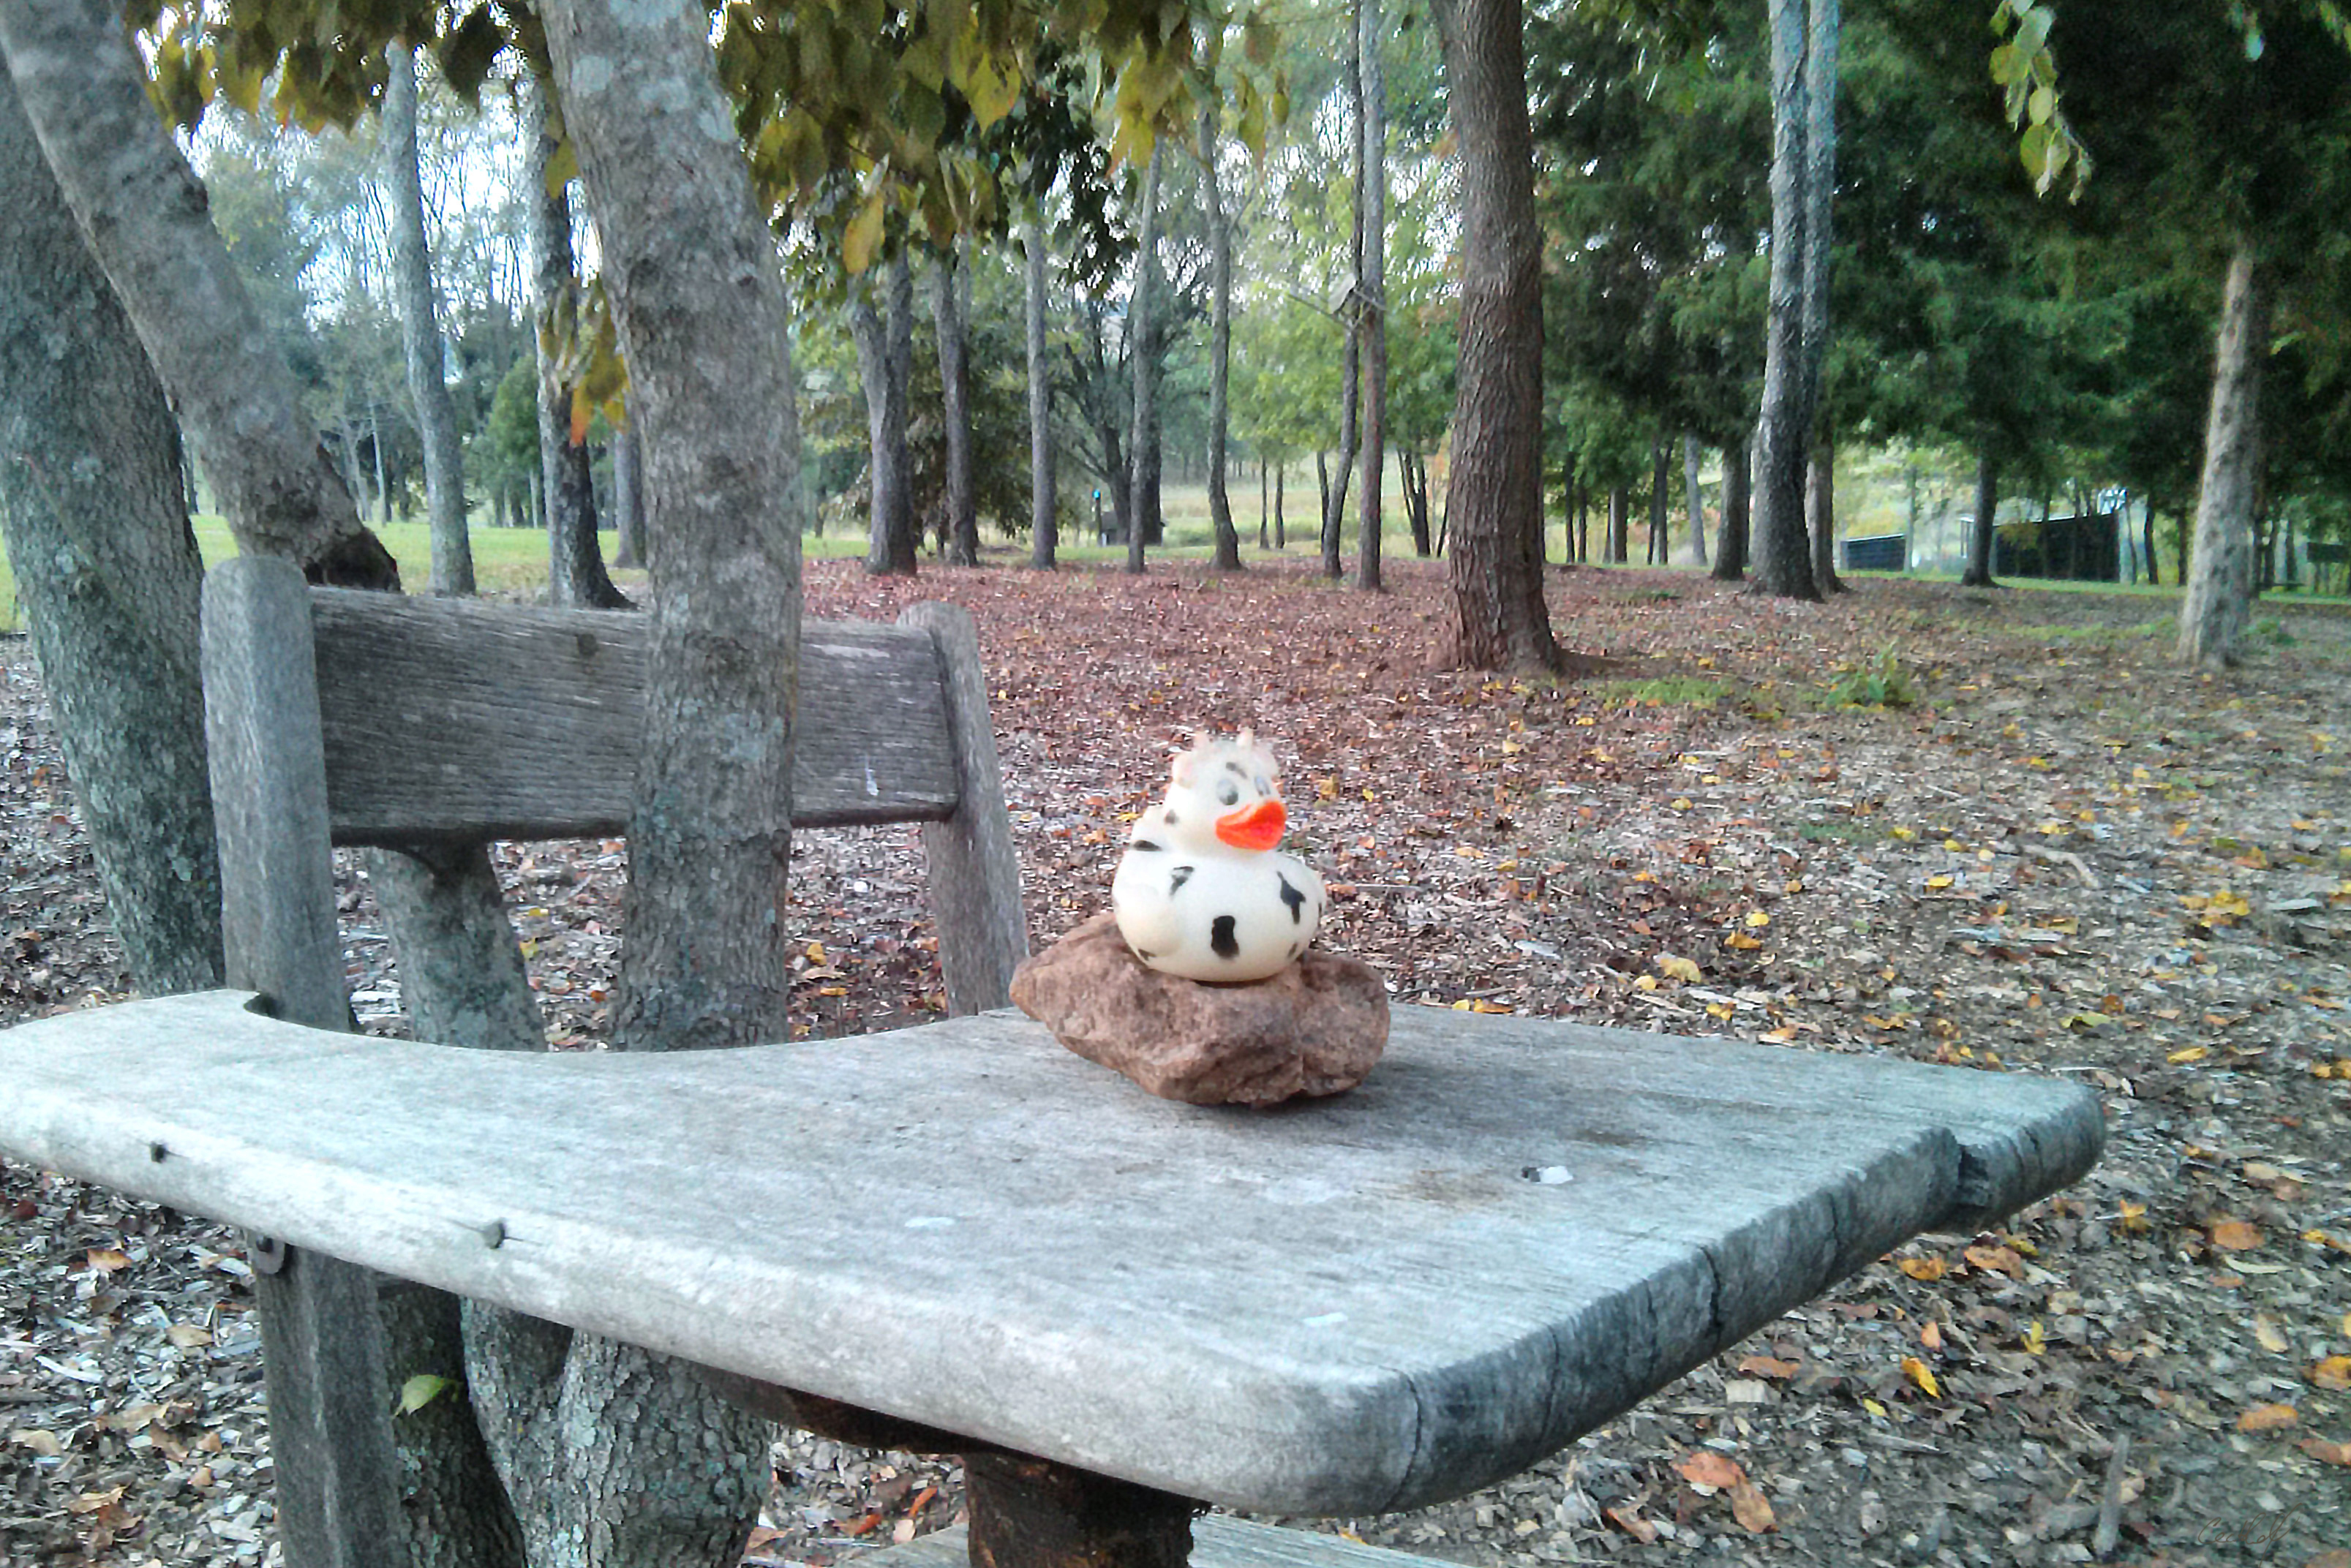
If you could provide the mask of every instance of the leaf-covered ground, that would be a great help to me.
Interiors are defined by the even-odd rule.
[[[2210,678],[2173,667],[2166,599],[1868,580],[1828,607],[1769,603],[1687,574],[1554,572],[1548,591],[1562,640],[1596,663],[1560,684],[1430,672],[1441,570],[1391,565],[1393,592],[1370,599],[1283,567],[1244,575],[928,570],[911,586],[812,563],[811,612],[889,619],[911,597],[954,598],[978,617],[1038,944],[1101,908],[1124,833],[1187,727],[1252,725],[1285,755],[1294,835],[1334,888],[1325,943],[1371,960],[1404,1005],[1503,1010],[2075,1077],[2105,1097],[2110,1144],[2091,1178],[1999,1232],[1914,1243],[1508,1486],[1413,1516],[1324,1523],[1458,1562],[2060,1563],[2089,1560],[2351,1566],[2351,619],[2339,610],[2267,606],[2245,670]],[[267,1551],[267,1451],[248,1282],[234,1236],[17,1166],[0,1167],[0,1561],[254,1563]],[[20,642],[4,652],[0,1015],[22,1017],[113,994],[121,983],[37,682]],[[938,1004],[911,832],[805,835],[795,850],[805,1029],[821,1036],[919,1019]],[[778,1446],[778,1488],[751,1559],[829,1563],[953,1519],[961,1493],[951,1467],[798,1438]],[[586,1045],[601,1032],[618,932],[621,845],[562,843],[502,851],[554,1041]],[[356,1005],[371,1029],[402,1029],[396,970],[362,883],[346,894]]]

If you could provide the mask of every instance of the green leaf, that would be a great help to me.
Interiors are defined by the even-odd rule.
[[[2035,123],[2028,128],[2022,136],[2020,149],[2023,165],[2038,184],[2044,177],[2053,140],[2051,129],[2044,123]]]
[[[872,263],[883,236],[885,209],[884,190],[877,184],[876,188],[868,195],[847,226],[842,244],[843,263],[851,277],[862,275]]]
[[[456,1380],[434,1375],[420,1374],[407,1379],[402,1385],[396,1415],[404,1416],[419,1410],[442,1395],[457,1387]]]
[[[1000,70],[993,58],[983,53],[973,58],[969,71],[961,85],[977,124],[984,131],[1004,118],[1017,99],[1019,84],[1015,75]]]
[[[1996,83],[2006,85],[2015,80],[2020,73],[2023,57],[2013,44],[2004,43],[1992,49],[1990,61],[1991,78]]]
[[[2046,124],[2052,120],[2055,110],[2056,95],[2050,87],[2036,87],[2030,95],[2028,111],[2029,120],[2036,125]]]

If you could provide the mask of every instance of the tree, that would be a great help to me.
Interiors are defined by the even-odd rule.
[[[966,325],[969,311],[967,269],[961,265],[956,246],[950,246],[938,257],[931,275],[933,308],[942,394],[946,557],[949,565],[975,567],[978,564],[977,513],[973,476],[971,442],[972,434]]]
[[[209,988],[221,983],[220,883],[207,786],[203,706],[197,666],[199,560],[181,485],[179,437],[155,376],[122,310],[83,245],[4,69],[0,69],[0,526],[107,897],[135,987],[150,995]],[[58,352],[57,324],[72,323],[72,352]]]
[[[1834,435],[1823,414],[1823,382],[1831,339],[1832,230],[1835,192],[1835,135],[1841,25],[1838,0],[1810,0],[1805,71],[1805,245],[1803,263],[1802,347],[1808,403],[1814,413],[1815,435],[1807,453],[1811,472],[1808,497],[1812,551],[1810,564],[1815,590],[1822,593],[1844,591],[1834,565]]]
[[[1213,565],[1219,571],[1240,570],[1242,564],[1227,486],[1233,248],[1230,221],[1226,212],[1217,162],[1220,148],[1217,106],[1209,102],[1200,110],[1198,162],[1210,256],[1211,322],[1210,336],[1208,437],[1207,455],[1208,497],[1214,546]]]
[[[913,479],[907,437],[907,398],[912,344],[912,287],[910,266],[902,248],[852,298],[850,318],[865,398],[869,436],[869,544],[865,570],[873,575],[914,575],[917,569],[917,543],[912,497]],[[883,292],[883,308],[876,310],[872,294]]]
[[[1768,0],[1771,47],[1772,120],[1771,286],[1763,394],[1758,423],[1755,537],[1759,587],[1774,596],[1817,600],[1820,594],[1812,576],[1804,514],[1806,461],[1810,455],[1813,383],[1806,371],[1804,290],[1808,106],[1813,66],[1805,31],[1803,0]]]
[[[2262,463],[2259,396],[2267,344],[2267,303],[2251,245],[2241,245],[2231,264],[2218,341],[2187,591],[2179,612],[2177,653],[2181,661],[2217,668],[2236,663],[2252,594],[2255,493]]]
[[[1455,448],[1447,507],[1453,536],[1449,571],[1453,616],[1443,636],[1447,656],[1472,668],[1556,668],[1560,662],[1543,599],[1541,567],[1541,298],[1520,0],[1433,0],[1460,145],[1463,218],[1462,298]]]
[[[1151,457],[1155,448],[1157,389],[1154,314],[1159,271],[1156,259],[1163,152],[1155,143],[1149,158],[1142,189],[1135,281],[1128,309],[1126,338],[1132,380],[1131,433],[1127,444],[1126,572],[1139,574],[1145,570],[1144,547],[1155,538],[1158,509],[1157,467]]]
[[[1381,0],[1356,0],[1361,112],[1357,134],[1359,235],[1356,331],[1363,343],[1361,464],[1357,587],[1369,592],[1381,591],[1382,483],[1386,444],[1387,352],[1385,260],[1386,244],[1386,129],[1385,89],[1381,54],[1385,28]]]
[[[1024,224],[1023,245],[1025,257],[1024,324],[1031,460],[1031,566],[1040,570],[1053,570],[1058,541],[1058,521],[1046,303],[1047,257],[1041,217],[1032,212]]]
[[[395,44],[387,53],[387,85],[382,108],[384,180],[392,196],[392,251],[400,307],[407,378],[421,437],[431,540],[431,590],[437,594],[472,594],[474,584],[460,431],[444,373],[444,345],[439,323],[418,168],[416,79],[413,49]]]

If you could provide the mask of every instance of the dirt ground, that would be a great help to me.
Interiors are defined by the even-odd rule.
[[[2242,671],[2210,678],[2172,665],[2168,599],[1868,580],[1825,607],[1762,601],[1686,573],[1552,572],[1554,623],[1584,667],[1557,683],[1429,671],[1442,569],[1391,562],[1391,593],[1369,598],[1284,567],[1223,580],[1186,566],[1149,574],[928,570],[911,586],[812,563],[810,612],[890,619],[911,598],[953,598],[979,618],[1037,944],[1104,906],[1116,854],[1186,727],[1253,725],[1283,755],[1297,848],[1333,886],[1324,944],[1368,958],[1403,1005],[1466,1008],[2074,1077],[2105,1097],[2109,1145],[2090,1178],[1995,1232],[1914,1242],[1510,1484],[1416,1514],[1319,1524],[1461,1563],[2053,1563],[2105,1561],[2351,1568],[2351,612],[2265,602]],[[0,1166],[0,1563],[254,1564],[270,1557],[267,1438],[248,1277],[235,1235],[16,1166]],[[0,1019],[29,1017],[120,995],[122,980],[37,678],[21,641],[0,644]],[[912,833],[804,834],[794,849],[805,1032],[837,1035],[919,1019],[938,1005]],[[788,1437],[751,1563],[831,1564],[953,1520],[961,1492],[952,1466]],[[603,1027],[618,936],[622,845],[570,842],[500,851],[555,1044],[592,1045]],[[355,1007],[371,1030],[402,1030],[396,966],[357,873],[345,896]]]

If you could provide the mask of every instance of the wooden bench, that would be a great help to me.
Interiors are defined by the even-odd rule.
[[[1514,1474],[1923,1228],[1973,1228],[2077,1178],[2097,1155],[2103,1122],[2094,1096],[2043,1079],[1415,1008],[1398,1009],[1386,1061],[1352,1094],[1265,1113],[1161,1103],[1061,1049],[1039,1025],[997,1011],[859,1039],[675,1054],[520,1054],[363,1039],[286,1021],[283,995],[246,968],[239,991],[158,999],[47,1019],[0,1034],[0,1152],[365,1266],[699,1362],[754,1407],[970,1458],[976,1563],[1070,1563],[1072,1538],[1104,1563],[1180,1563],[1195,1500],[1290,1515],[1367,1515],[1451,1497]],[[224,845],[310,839],[315,864],[230,873],[322,885],[326,841],[391,843],[434,833],[611,832],[632,751],[627,618],[407,602],[305,590],[256,568],[209,583],[214,722],[261,774],[323,773],[314,827],[295,836],[237,816],[285,810],[287,789],[224,778]],[[968,622],[928,610],[922,630],[809,627],[797,769],[804,821],[928,820],[951,998],[996,1001],[1019,940],[1003,902],[1010,851]],[[425,742],[481,736],[475,763],[530,752],[535,714],[552,703],[604,736],[555,771],[517,759],[503,780],[440,772]],[[304,678],[313,661],[283,651],[316,625],[319,739],[240,746],[234,728],[303,701],[257,688]],[[408,711],[426,668],[480,672],[465,699]],[[1219,1528],[1201,1552],[1252,1559],[1254,1538]],[[527,643],[511,661],[488,658],[483,639]],[[232,933],[254,924],[231,893]]]

